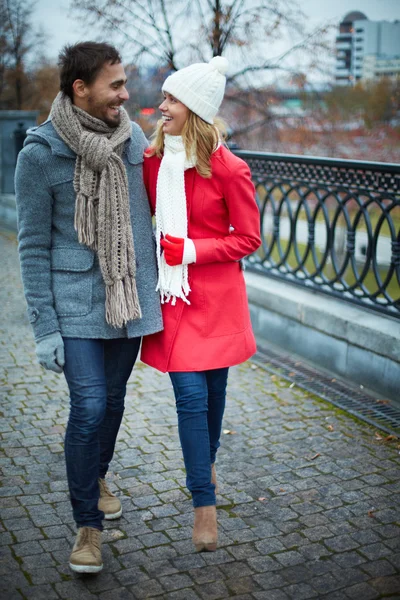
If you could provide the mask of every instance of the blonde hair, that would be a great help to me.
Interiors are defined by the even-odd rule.
[[[214,124],[209,124],[190,110],[182,131],[182,137],[188,159],[194,154],[196,158],[196,163],[195,167],[200,176],[206,178],[210,178],[212,173],[211,168],[211,156],[220,141],[225,142],[227,127],[223,120],[219,118],[214,119]],[[156,155],[161,159],[164,151],[164,144],[163,121],[160,119],[157,124],[157,128],[151,139],[151,144],[146,152],[146,156],[152,156]]]

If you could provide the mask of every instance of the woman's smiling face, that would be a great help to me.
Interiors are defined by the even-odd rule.
[[[189,109],[172,95],[167,92],[164,92],[164,99],[159,108],[162,114],[163,124],[163,133],[175,136],[181,135],[185,123],[189,114]]]

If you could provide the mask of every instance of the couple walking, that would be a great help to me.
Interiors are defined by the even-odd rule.
[[[128,98],[125,73],[118,51],[106,43],[85,42],[64,48],[60,56],[60,92],[53,103],[49,120],[30,131],[17,163],[16,178],[20,263],[29,319],[33,327],[38,360],[43,367],[65,375],[70,394],[70,411],[65,438],[65,454],[69,492],[78,534],[70,557],[71,570],[96,573],[102,569],[101,542],[102,520],[121,517],[121,501],[110,491],[105,480],[124,411],[125,388],[141,347],[141,361],[170,375],[175,395],[179,434],[194,511],[193,541],[197,551],[215,551],[217,538],[215,459],[220,437],[229,367],[248,359],[255,350],[240,259],[256,250],[260,243],[259,216],[248,166],[223,146],[223,133],[216,117],[225,90],[226,59],[217,56],[208,63],[194,64],[170,75],[162,86],[161,118],[150,146],[139,126],[131,121],[122,105]],[[152,229],[151,213],[156,222],[156,245]]]

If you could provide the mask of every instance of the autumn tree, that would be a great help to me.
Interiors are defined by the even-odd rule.
[[[43,33],[32,25],[32,16],[36,2],[32,0],[0,0],[0,106],[4,108],[23,109],[29,87],[28,66],[29,57],[43,44]]]

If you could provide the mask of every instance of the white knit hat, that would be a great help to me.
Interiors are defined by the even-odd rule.
[[[226,81],[225,74],[228,68],[228,63],[227,59],[221,56],[216,56],[207,63],[196,63],[181,69],[169,76],[165,81],[162,87],[162,91],[170,93],[172,95],[205,121],[211,124],[221,104],[224,94]]]

